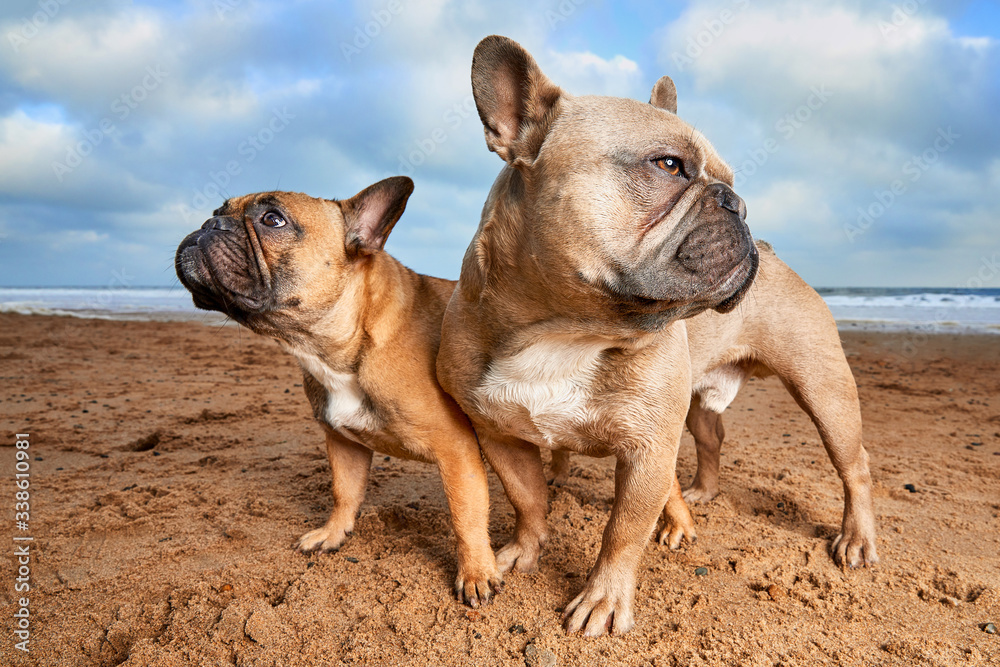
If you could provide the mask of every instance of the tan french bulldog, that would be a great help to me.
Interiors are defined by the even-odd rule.
[[[682,495],[689,502],[710,502],[719,492],[718,481],[721,444],[726,434],[720,417],[749,378],[776,375],[815,424],[845,489],[845,505],[840,532],[830,547],[836,564],[854,567],[877,563],[876,534],[868,456],[862,444],[862,423],[856,383],[845,356],[834,319],[821,296],[775,255],[770,245],[758,241],[760,264],[751,294],[736,311],[726,315],[708,311],[686,320],[693,379],[691,406],[685,421],[696,442],[698,466],[694,482]],[[569,459],[564,452],[553,453],[553,473],[558,483],[568,475]]]
[[[616,495],[598,558],[581,593],[565,607],[566,630],[593,636],[632,628],[637,563],[674,483],[677,448],[691,396],[691,359],[684,319],[710,308],[725,313],[735,309],[756,275],[759,255],[745,222],[746,206],[732,189],[732,172],[704,137],[672,112],[676,97],[673,83],[666,76],[655,85],[650,105],[619,98],[568,95],[549,80],[523,48],[505,37],[491,36],[477,45],[472,66],[473,91],[489,147],[507,162],[489,194],[480,225],[465,256],[458,286],[446,310],[437,368],[440,382],[471,418],[484,453],[501,480],[516,513],[515,535],[496,555],[500,570],[532,571],[546,539],[547,490],[539,447],[616,458]]]
[[[485,471],[474,432],[465,415],[435,380],[435,364],[443,315],[455,283],[411,272],[381,249],[414,187],[410,178],[394,177],[376,183],[348,200],[336,201],[283,192],[260,193],[227,200],[200,229],[182,240],[175,258],[176,272],[199,308],[221,311],[257,333],[274,338],[301,362],[305,388],[316,419],[323,425],[333,481],[334,508],[325,526],[301,536],[297,547],[303,551],[338,549],[351,532],[364,494],[373,451],[436,464],[440,471],[458,544],[457,597],[474,607],[487,602],[503,583],[488,538],[489,497]]]

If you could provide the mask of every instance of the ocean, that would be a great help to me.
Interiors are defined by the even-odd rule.
[[[1000,334],[1000,289],[936,288],[818,288],[817,290],[826,302],[841,330],[922,331],[929,333],[985,333]]]
[[[64,287],[26,288],[0,287],[0,311],[27,314],[71,316],[75,317],[120,320],[189,320],[215,322],[224,321],[224,316],[206,311],[197,310],[193,305],[190,293],[179,284],[173,287],[140,287],[118,288]]]
[[[929,333],[983,333],[1000,334],[1000,289],[896,288],[818,288],[818,292],[822,295],[842,330],[912,331],[917,330]],[[190,320],[217,323],[225,319],[222,315],[194,309],[189,292],[178,285],[173,287],[94,288],[0,288],[0,312],[13,312],[26,314],[63,315],[88,318],[135,320]]]

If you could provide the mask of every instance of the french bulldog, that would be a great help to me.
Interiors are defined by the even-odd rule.
[[[485,203],[480,224],[465,255],[458,285],[445,313],[437,367],[439,380],[471,419],[486,458],[499,477],[515,510],[514,538],[496,553],[500,571],[534,569],[546,536],[547,487],[539,448],[616,457],[615,498],[598,557],[581,592],[564,608],[565,629],[591,636],[628,631],[632,626],[638,561],[661,512],[668,521],[678,518],[678,503],[665,503],[676,485],[674,463],[692,392],[692,367],[685,319],[707,310],[731,312],[751,287],[760,258],[745,220],[746,204],[732,189],[733,174],[708,141],[675,114],[676,90],[668,76],[657,81],[649,104],[621,98],[570,95],[554,85],[520,44],[492,35],[476,46],[471,84],[488,146],[506,162]]]
[[[414,273],[382,250],[388,235],[403,212],[414,185],[408,177],[392,177],[376,183],[349,199],[338,201],[285,192],[258,193],[227,200],[200,229],[185,237],[174,257],[177,274],[199,308],[221,311],[258,334],[273,338],[298,359],[303,371],[304,387],[315,417],[324,429],[332,476],[333,508],[327,524],[300,537],[297,547],[304,552],[337,550],[351,532],[364,495],[373,451],[438,465],[457,538],[458,571],[454,586],[459,599],[474,607],[487,603],[503,584],[488,537],[489,497],[485,470],[474,431],[465,415],[436,381],[435,368],[443,316],[455,283]]]

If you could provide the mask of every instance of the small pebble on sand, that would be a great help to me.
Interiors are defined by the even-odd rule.
[[[538,648],[532,641],[524,648],[525,664],[529,667],[554,667],[557,663],[557,659],[555,655],[551,650],[544,648]]]

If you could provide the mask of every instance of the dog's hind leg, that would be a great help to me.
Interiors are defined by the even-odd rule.
[[[297,549],[306,553],[319,550],[325,552],[337,550],[352,532],[357,514],[364,497],[372,458],[372,450],[347,438],[325,425],[327,451],[332,475],[332,488],[334,505],[327,523],[321,528],[308,532],[299,539]]]
[[[695,395],[692,399],[686,421],[687,426],[695,440],[697,456],[697,472],[691,486],[683,492],[683,498],[688,502],[708,502],[717,496],[719,492],[718,480],[719,476],[721,446],[725,436],[725,430],[719,413],[706,409],[702,404],[700,396]]]
[[[550,472],[551,476],[548,480],[549,485],[561,486],[565,484],[569,477],[570,463],[570,452],[563,450],[551,450]]]
[[[695,440],[698,464],[696,475],[692,484],[682,495],[687,502],[706,502],[712,500],[719,492],[720,451],[725,435],[721,414],[730,405],[750,376],[750,369],[746,364],[732,363],[718,366],[708,371],[695,381],[690,405],[685,423]]]
[[[810,364],[790,364],[788,373],[776,369],[787,389],[812,420],[818,430],[828,455],[843,483],[845,502],[841,531],[832,544],[832,556],[837,564],[853,567],[877,563],[876,533],[868,455],[863,446],[861,414],[855,379],[839,345],[812,350]],[[825,355],[821,352],[827,349],[837,351]]]

